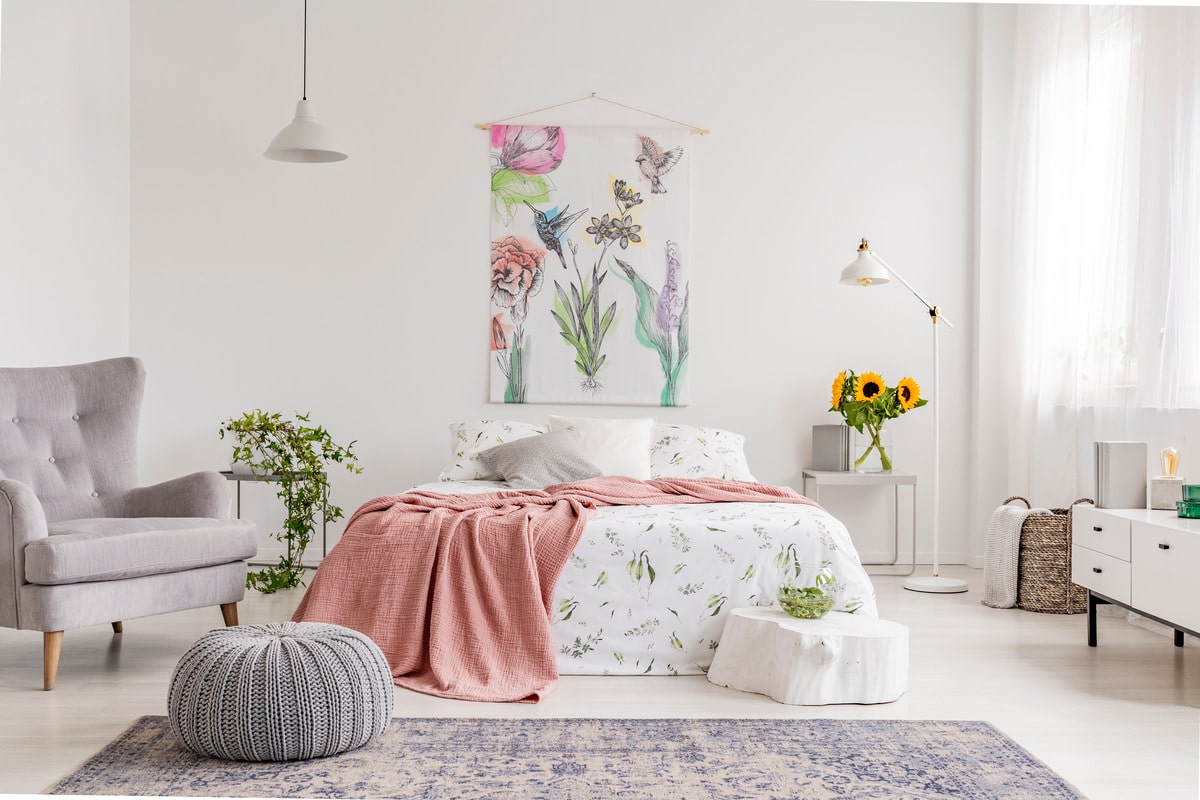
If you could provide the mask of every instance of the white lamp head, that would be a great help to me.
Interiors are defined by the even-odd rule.
[[[274,137],[264,154],[268,159],[294,163],[330,163],[347,159],[347,154],[333,145],[331,133],[325,127],[316,122],[314,114],[307,97],[307,0],[303,2],[303,37],[302,86],[301,99],[297,102],[295,118]]]
[[[840,283],[844,285],[856,285],[865,287],[878,284],[884,284],[890,281],[891,274],[881,261],[875,257],[869,246],[868,242],[864,237],[859,247],[856,259],[850,264],[844,268],[841,274]]]
[[[299,163],[326,163],[344,160],[349,156],[333,145],[333,138],[328,129],[316,121],[310,101],[302,99],[297,101],[295,118],[276,135],[264,153],[265,157],[279,161]]]

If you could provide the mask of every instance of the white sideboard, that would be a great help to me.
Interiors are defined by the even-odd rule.
[[[1174,511],[1139,509],[1101,509],[1078,506],[1073,511],[1072,536],[1072,581],[1088,589],[1088,645],[1096,646],[1096,606],[1110,602],[1175,628],[1175,646],[1183,646],[1184,632],[1200,636],[1200,605],[1195,602],[1192,584],[1200,570],[1200,520],[1179,518]]]

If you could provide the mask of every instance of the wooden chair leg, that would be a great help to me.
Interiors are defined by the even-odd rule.
[[[114,633],[123,633],[123,622],[119,621],[111,622]]]
[[[225,625],[229,627],[238,625],[237,603],[226,603],[220,605]]]
[[[44,632],[44,691],[54,690],[61,651],[63,631]]]

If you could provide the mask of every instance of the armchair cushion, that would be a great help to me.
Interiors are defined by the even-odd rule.
[[[144,518],[91,518],[50,523],[48,537],[34,541],[25,547],[25,577],[31,584],[56,585],[96,581],[109,581],[189,570],[253,558],[257,551],[254,524],[248,521],[189,518],[148,517]]]

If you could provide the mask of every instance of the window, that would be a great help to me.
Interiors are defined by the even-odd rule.
[[[1020,10],[1018,29],[1017,119],[1018,172],[1014,181],[1014,258],[1024,258],[1031,273],[1028,296],[1032,379],[1042,407],[1200,408],[1200,160],[1200,10],[1132,7],[1039,7]]]

